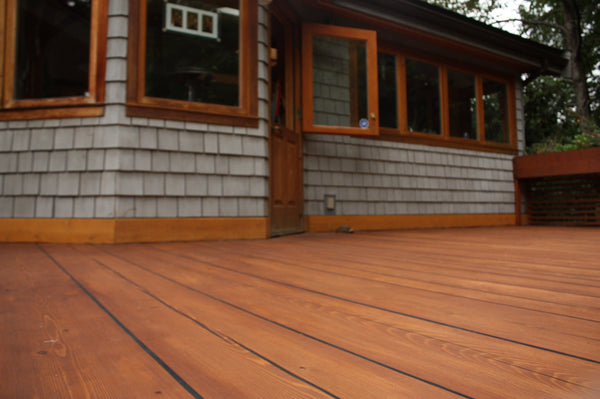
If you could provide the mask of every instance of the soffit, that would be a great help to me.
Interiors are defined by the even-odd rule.
[[[343,25],[377,30],[380,42],[390,44],[408,52],[417,55],[488,70],[509,75],[519,75],[523,73],[535,73],[560,74],[567,63],[561,50],[539,44],[436,6],[417,0],[289,0],[290,4],[303,21]]]

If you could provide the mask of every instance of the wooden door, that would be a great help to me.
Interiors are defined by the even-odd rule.
[[[299,102],[297,86],[299,77],[297,70],[298,55],[293,45],[294,41],[294,25],[274,6],[271,19],[270,78],[270,119],[271,133],[270,138],[271,214],[271,235],[276,236],[303,232],[303,214],[302,139],[299,128],[300,122],[296,115],[296,107]]]

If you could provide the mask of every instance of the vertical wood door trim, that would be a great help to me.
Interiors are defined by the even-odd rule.
[[[301,99],[300,60],[300,46],[295,46],[300,37],[297,31],[297,25],[288,17],[289,13],[275,5],[271,5],[271,20],[277,18],[285,30],[284,47],[284,54],[279,53],[277,57],[285,57],[285,76],[283,80],[285,87],[285,118],[279,126],[274,125],[271,113],[269,117],[269,146],[270,152],[269,163],[270,177],[269,220],[270,236],[304,231],[303,220],[304,207],[303,186],[303,175],[301,121],[297,118],[296,109],[300,104]],[[278,197],[295,202],[297,212],[294,213],[295,225],[294,229],[284,229],[276,223],[287,224],[281,221],[281,215],[276,212],[277,201]],[[273,86],[270,66],[269,71],[269,87],[270,103],[277,100],[272,98]],[[278,170],[279,164],[287,166],[290,162],[296,170]],[[285,184],[290,180],[295,181],[297,185],[290,190],[286,190]],[[269,37],[272,37],[272,22],[269,27]],[[295,147],[293,154],[288,153],[290,146]],[[286,162],[278,162],[286,159]],[[291,194],[293,198],[288,198]],[[281,204],[284,208],[286,204]],[[293,137],[292,141],[288,140]]]

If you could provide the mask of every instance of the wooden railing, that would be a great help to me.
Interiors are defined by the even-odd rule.
[[[528,224],[579,225],[593,225],[600,226],[600,148],[589,149],[518,157],[514,159],[514,172],[516,192],[516,201],[517,225],[525,222],[521,209],[522,200],[525,199],[527,206],[526,216]]]

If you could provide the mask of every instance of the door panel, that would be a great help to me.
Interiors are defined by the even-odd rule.
[[[272,214],[272,235],[278,235],[287,234],[302,231],[302,204],[298,194],[298,186],[302,183],[299,178],[299,146],[300,142],[298,134],[292,130],[285,128],[274,126],[272,130],[272,162],[271,166],[273,181]]]
[[[298,57],[294,52],[293,39],[294,26],[274,9],[271,19],[270,82],[271,103],[270,110],[271,134],[270,138],[271,214],[271,234],[275,236],[303,232],[303,215],[302,138],[294,115],[295,106],[299,103],[298,99],[296,74],[298,62]]]

